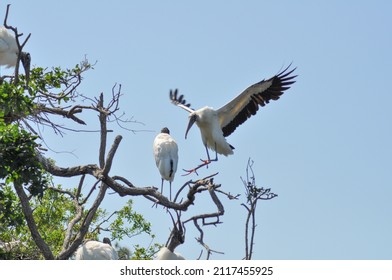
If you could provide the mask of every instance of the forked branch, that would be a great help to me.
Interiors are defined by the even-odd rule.
[[[246,204],[244,203],[240,204],[246,209],[247,213],[245,224],[245,257],[244,259],[248,260],[252,259],[254,248],[254,242],[256,227],[257,227],[256,220],[256,210],[257,204],[259,200],[269,200],[277,197],[277,194],[272,193],[270,189],[258,188],[256,185],[256,181],[253,169],[253,162],[249,157],[246,170],[246,180],[241,178],[243,182],[245,189],[247,200]]]

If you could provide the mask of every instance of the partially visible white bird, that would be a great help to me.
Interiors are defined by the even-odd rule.
[[[186,139],[188,132],[195,122],[200,130],[203,143],[207,151],[208,161],[210,160],[208,148],[220,154],[227,156],[233,153],[234,147],[227,142],[225,137],[230,135],[240,125],[257,112],[260,106],[264,106],[271,100],[276,100],[296,81],[292,80],[297,76],[289,76],[296,68],[289,70],[290,65],[278,74],[267,80],[263,80],[247,88],[241,93],[224,106],[216,110],[207,106],[197,110],[191,109],[189,104],[186,103],[183,95],[178,96],[178,90],[170,91],[170,98],[172,103],[189,112],[189,123],[186,130],[185,137]]]
[[[10,252],[14,249],[22,246],[26,247],[27,246],[26,242],[23,242],[19,240],[7,242],[4,242],[0,240],[0,249],[4,250],[6,252]]]
[[[170,251],[167,247],[163,246],[159,251],[157,254],[156,259],[157,260],[185,260],[185,259],[181,254],[174,252]]]
[[[171,185],[177,170],[178,160],[178,146],[176,142],[170,135],[170,130],[166,127],[161,129],[161,133],[158,134],[154,140],[153,145],[153,152],[157,168],[158,168],[161,175],[162,180],[161,185],[161,194],[163,190],[163,184],[164,180],[169,181],[170,187],[170,201],[171,199]]]
[[[118,255],[116,251],[111,245],[109,238],[105,237],[102,242],[93,240],[86,241],[81,247],[80,246],[76,252],[75,260],[118,260]]]
[[[8,68],[15,67],[18,57],[19,50],[16,41],[15,37],[9,33],[7,29],[3,26],[0,26],[0,65],[4,65]],[[27,74],[30,70],[30,65],[31,59],[30,54],[26,52],[22,52],[20,57],[24,68]]]

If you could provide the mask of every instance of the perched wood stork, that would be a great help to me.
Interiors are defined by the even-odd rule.
[[[7,29],[3,26],[0,26],[0,65],[4,65],[8,68],[15,67],[18,57],[19,50],[16,41],[15,37],[9,33]],[[27,74],[30,70],[30,65],[31,59],[30,54],[26,52],[21,52],[20,58]]]
[[[102,242],[91,240],[86,241],[81,247],[80,246],[76,252],[75,260],[118,260],[118,255],[114,248],[111,245],[110,239],[105,237]]]
[[[164,180],[169,181],[170,187],[170,201],[171,199],[171,185],[177,170],[178,160],[178,147],[176,142],[170,135],[170,130],[166,127],[161,130],[154,140],[153,145],[153,151],[156,164],[157,168],[158,168],[161,175],[162,180],[161,185],[161,192],[162,194]]]
[[[168,249],[167,247],[163,246],[159,251],[157,254],[156,259],[157,260],[185,260],[185,259],[181,254],[177,252],[173,252]]]
[[[243,92],[222,107],[216,110],[207,106],[197,110],[191,109],[190,104],[186,102],[183,95],[178,96],[178,90],[170,91],[170,98],[172,103],[189,112],[189,122],[186,130],[185,139],[189,131],[193,124],[196,123],[200,130],[203,143],[206,149],[208,158],[207,163],[211,161],[208,152],[208,148],[219,154],[227,156],[233,154],[234,147],[228,143],[225,138],[235,131],[236,128],[257,112],[260,106],[264,106],[271,100],[277,100],[294,82],[295,75],[291,75],[296,68],[289,70],[290,65],[278,74],[267,80],[263,80],[246,88]]]

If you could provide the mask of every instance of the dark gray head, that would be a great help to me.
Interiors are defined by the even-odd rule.
[[[165,133],[170,134],[170,132],[168,128],[166,127],[165,127],[161,129],[161,133]]]
[[[27,52],[22,52],[21,55],[21,61],[23,66],[25,70],[26,77],[29,77],[30,72],[31,58],[30,54]]]
[[[109,238],[108,237],[104,237],[103,239],[103,243],[108,244],[111,246],[111,242]]]

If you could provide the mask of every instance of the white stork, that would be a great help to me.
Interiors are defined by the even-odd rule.
[[[200,130],[203,143],[206,149],[208,158],[207,163],[211,161],[209,156],[208,149],[209,148],[217,153],[227,156],[233,153],[234,147],[228,143],[225,138],[235,131],[236,128],[257,112],[260,106],[264,106],[271,100],[277,100],[294,82],[295,75],[291,75],[296,68],[289,70],[290,65],[278,74],[267,80],[263,80],[246,88],[243,92],[222,107],[216,110],[207,106],[197,110],[191,109],[189,103],[187,104],[183,95],[178,96],[178,90],[170,91],[170,98],[172,103],[189,112],[189,123],[186,130],[185,137],[186,139],[188,132],[195,122]]]
[[[167,247],[163,246],[159,251],[157,254],[156,259],[157,260],[185,260],[185,259],[181,254],[177,252],[173,252],[168,249]]]
[[[80,246],[76,252],[75,260],[118,260],[118,255],[116,251],[111,245],[110,239],[106,237],[105,237],[102,242],[91,240],[86,241],[81,247]]]
[[[4,65],[8,68],[15,67],[18,57],[19,50],[16,41],[15,37],[9,33],[7,29],[3,26],[0,26],[0,65]],[[27,74],[30,70],[30,65],[31,59],[30,54],[26,52],[21,52],[20,58]]]
[[[153,145],[153,151],[156,164],[157,168],[158,168],[161,175],[162,180],[161,185],[161,194],[163,190],[163,184],[164,180],[169,181],[170,187],[170,201],[171,199],[171,185],[177,170],[178,160],[178,147],[176,141],[170,135],[170,130],[166,127],[161,129],[161,133],[158,134],[154,140]]]

